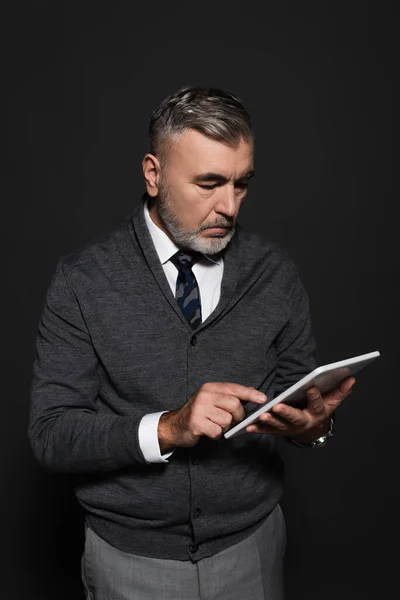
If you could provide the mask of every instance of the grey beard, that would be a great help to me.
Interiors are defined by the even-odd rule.
[[[210,256],[217,255],[225,249],[231,240],[235,233],[235,225],[226,233],[224,237],[218,237],[206,239],[199,236],[201,229],[191,232],[184,229],[179,222],[175,214],[171,211],[168,199],[168,191],[164,192],[160,186],[160,192],[155,200],[158,204],[158,210],[160,217],[172,240],[176,245],[183,249],[196,251]]]

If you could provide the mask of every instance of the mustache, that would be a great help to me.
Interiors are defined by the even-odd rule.
[[[217,224],[209,225],[203,228],[203,229],[222,228],[227,228],[225,229],[232,228],[234,225],[234,223],[224,223],[222,224]]]

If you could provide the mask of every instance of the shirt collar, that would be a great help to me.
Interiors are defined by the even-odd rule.
[[[166,263],[180,248],[169,238],[167,234],[163,231],[153,222],[148,209],[148,199],[146,198],[144,205],[144,217],[161,263],[162,264]],[[207,260],[220,265],[222,264],[222,258],[212,258],[211,256],[201,253]]]

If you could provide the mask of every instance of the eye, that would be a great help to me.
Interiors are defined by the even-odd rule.
[[[216,184],[212,185],[202,185],[198,184],[199,186],[200,187],[204,189],[210,190],[216,188],[217,186]]]
[[[241,189],[239,190],[244,190],[248,188],[248,183],[237,183],[235,187]]]

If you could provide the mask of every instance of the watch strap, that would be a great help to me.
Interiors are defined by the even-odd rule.
[[[289,438],[285,438],[288,442],[298,447],[305,448],[317,448],[325,445],[329,439],[333,438],[334,432],[334,419],[333,414],[330,418],[330,422],[329,429],[325,434],[319,437],[311,442],[304,444],[300,443],[293,439]]]

